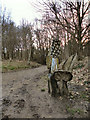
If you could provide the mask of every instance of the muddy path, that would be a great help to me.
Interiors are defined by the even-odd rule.
[[[42,117],[49,118],[60,118],[67,117],[67,113],[66,115],[64,110],[62,113],[62,103],[56,99],[51,97],[48,93],[47,82],[46,80],[45,82],[44,75],[45,77],[47,73],[47,69],[46,66],[41,66],[41,67],[33,69],[28,70],[24,70],[16,72],[3,73],[3,80],[2,84],[3,91],[2,89],[3,99],[3,117],[7,116],[10,118],[38,118],[36,117],[44,118]],[[43,87],[45,90],[46,91],[42,91]]]
[[[72,101],[68,98],[60,98],[62,97],[57,98],[51,97],[48,93],[47,76],[47,70],[46,66],[40,66],[42,67],[32,69],[19,71],[17,72],[13,72],[3,73],[2,77],[3,79],[2,86],[3,104],[3,117],[16,118],[64,118],[73,117],[67,111],[67,106],[70,106],[72,103],[72,106],[75,106],[75,101]],[[80,102],[77,103],[80,104]],[[77,114],[76,115],[77,117]]]

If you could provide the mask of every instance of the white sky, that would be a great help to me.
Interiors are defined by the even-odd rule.
[[[11,16],[12,20],[17,24],[15,25],[20,25],[20,21],[22,21],[22,19],[28,20],[28,22],[33,22],[35,18],[40,18],[41,14],[40,16],[40,13],[37,12],[35,8],[32,4],[32,2],[36,3],[36,1],[43,1],[41,0],[1,0],[2,6],[2,11],[6,6],[7,10],[8,13],[8,10],[11,14]],[[86,0],[84,1],[88,1],[90,0]]]
[[[20,25],[20,21],[22,21],[22,19],[28,20],[28,22],[33,22],[34,19],[39,17],[40,19],[40,13],[37,13],[33,5],[32,4],[33,0],[1,0],[2,6],[2,12],[5,7],[7,8],[7,13],[8,11],[12,14],[11,15],[12,20],[17,24],[15,25]]]

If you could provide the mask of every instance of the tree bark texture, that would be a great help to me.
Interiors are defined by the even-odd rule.
[[[59,95],[63,96],[64,95],[68,95],[69,91],[68,90],[67,82],[73,79],[71,78],[73,77],[71,73],[72,72],[62,71],[58,70],[60,71],[56,71],[51,75],[49,85],[51,84],[52,93],[51,91],[52,97],[53,95],[54,97]],[[50,92],[51,90],[48,91]],[[49,86],[49,88],[50,88],[50,87]]]

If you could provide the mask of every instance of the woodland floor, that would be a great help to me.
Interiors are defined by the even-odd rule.
[[[68,97],[56,97],[58,98],[50,97],[52,96],[48,93],[47,76],[48,72],[46,66],[41,66],[37,68],[30,69],[13,72],[9,72],[5,73],[2,74],[2,98],[4,99],[0,99],[2,102],[2,109],[3,117],[14,118],[67,118],[71,117],[78,118],[87,118],[88,116],[88,108],[89,100],[88,102],[89,94],[89,90],[90,84],[88,72],[88,58],[85,58],[83,61],[79,61],[75,66],[73,72],[73,80],[68,83],[70,94]]]

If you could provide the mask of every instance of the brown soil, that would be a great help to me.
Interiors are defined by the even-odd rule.
[[[3,73],[2,91],[3,99],[3,117],[16,118],[59,118],[78,117],[87,117],[88,115],[88,111],[87,109],[88,105],[88,101],[87,99],[88,93],[86,90],[87,87],[85,86],[80,85],[81,83],[80,84],[76,84],[74,81],[77,79],[75,75],[79,73],[72,73],[75,74],[72,81],[67,85],[69,85],[70,95],[67,97],[61,97],[55,98],[50,96],[52,95],[48,94],[47,75],[48,72],[46,66],[40,66],[42,67],[26,70],[25,70],[14,72]],[[79,77],[81,75],[80,73]],[[81,95],[84,94],[86,95]],[[85,79],[87,79],[86,77]]]

